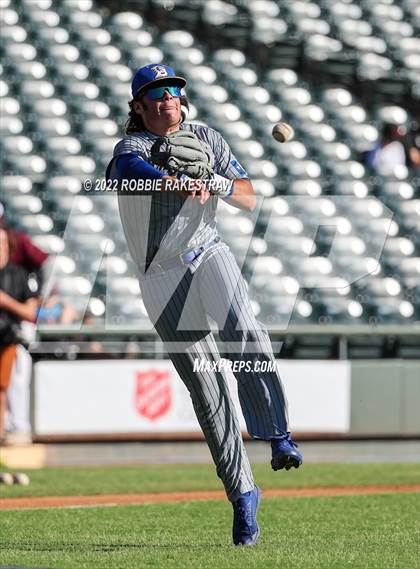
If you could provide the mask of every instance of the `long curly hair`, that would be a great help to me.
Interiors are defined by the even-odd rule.
[[[128,118],[125,124],[124,128],[125,134],[129,135],[135,132],[146,130],[142,117],[134,111],[134,102],[141,99],[135,98],[128,102],[129,108]],[[189,107],[189,103],[188,99],[185,95],[181,95],[180,99],[181,107],[181,123],[185,121],[188,113]]]

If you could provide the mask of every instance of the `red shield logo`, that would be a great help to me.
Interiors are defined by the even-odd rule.
[[[151,370],[138,371],[136,373],[135,404],[138,414],[150,420],[154,421],[160,418],[167,413],[171,406],[172,400],[172,396],[170,382],[170,374],[169,370],[165,370],[149,369]]]

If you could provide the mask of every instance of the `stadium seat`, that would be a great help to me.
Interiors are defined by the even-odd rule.
[[[42,235],[33,235],[32,238],[33,241],[36,245],[49,254],[55,254],[60,253],[64,251],[65,245],[63,239],[55,235],[48,234],[46,235],[40,234]]]
[[[8,196],[8,206],[19,212],[19,215],[34,214],[41,212],[43,207],[42,202],[39,198],[35,196],[23,195],[18,195],[14,196]]]
[[[13,175],[7,175],[1,177],[1,186],[4,192],[7,196],[14,194],[31,194],[33,188],[33,184],[30,178],[25,176]]]
[[[36,233],[49,233],[53,230],[54,224],[52,219],[48,215],[42,214],[34,214],[32,213],[19,216],[19,220],[20,224],[27,232],[31,234]]]

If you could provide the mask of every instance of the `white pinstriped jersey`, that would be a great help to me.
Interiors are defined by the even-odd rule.
[[[145,270],[152,260],[156,262],[171,258],[183,252],[200,246],[217,237],[216,219],[217,197],[211,197],[203,206],[198,199],[186,199],[176,192],[149,192],[129,193],[118,196],[120,215],[131,256],[137,264],[140,274],[144,274]],[[211,147],[215,157],[214,172],[229,179],[248,178],[247,174],[235,157],[221,134],[209,127],[193,123],[181,124],[181,129],[190,130]],[[134,154],[150,163],[150,151],[158,136],[148,131],[142,131],[125,137],[115,146],[113,158],[126,154]],[[116,178],[118,175],[114,160],[109,173],[110,178]]]
[[[148,314],[170,357],[177,372],[187,388],[216,467],[216,472],[223,482],[229,500],[235,502],[243,493],[252,491],[255,486],[250,464],[244,446],[236,412],[230,394],[225,370],[217,371],[212,364],[220,362],[220,353],[215,338],[210,329],[208,316],[218,324],[220,339],[224,342],[228,356],[237,363],[254,362],[273,363],[272,369],[265,372],[240,368],[233,371],[238,383],[238,395],[249,433],[254,438],[265,440],[282,435],[288,431],[287,404],[267,330],[255,317],[248,295],[247,287],[233,254],[223,242],[215,243],[186,267],[179,264],[168,270],[146,273],[149,262],[164,260],[204,244],[217,237],[216,220],[217,197],[212,197],[202,206],[197,199],[186,199],[175,192],[142,193],[119,195],[120,214],[131,255],[138,265],[141,295]],[[246,173],[238,163],[220,134],[205,126],[189,124],[181,127],[192,131],[210,146],[215,155],[215,172],[230,179],[247,177]],[[150,150],[157,136],[145,131],[126,137],[115,146],[114,158],[132,152],[150,163]],[[209,369],[195,370],[195,361],[209,361]],[[111,178],[119,176],[113,160],[109,168]]]

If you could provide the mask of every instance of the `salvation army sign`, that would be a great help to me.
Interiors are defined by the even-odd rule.
[[[136,371],[135,376],[135,406],[138,414],[152,421],[159,419],[169,411],[172,402],[171,383],[171,379],[169,370],[159,370],[155,368],[151,368],[141,371]]]

